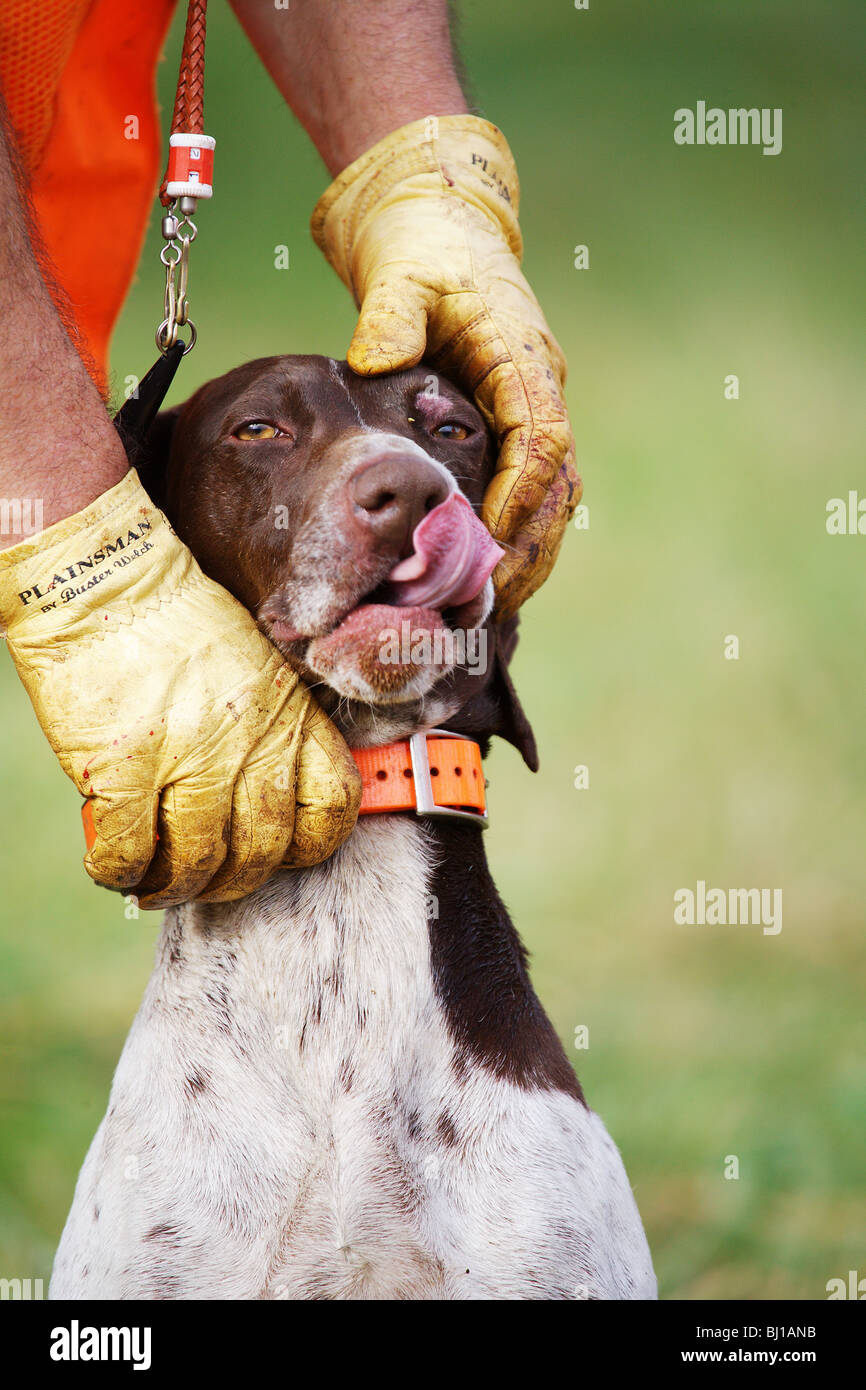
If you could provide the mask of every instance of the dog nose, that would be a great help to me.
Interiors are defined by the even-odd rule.
[[[397,454],[372,462],[350,480],[349,489],[357,518],[382,542],[400,547],[402,555],[411,553],[413,531],[427,513],[446,499],[452,489],[447,478],[434,465],[416,457]]]

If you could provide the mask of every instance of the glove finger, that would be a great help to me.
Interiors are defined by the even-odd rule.
[[[416,280],[396,263],[391,263],[383,277],[370,287],[363,299],[359,317],[347,354],[348,363],[354,372],[364,375],[395,371],[416,365],[425,354],[427,343],[427,323],[429,310],[436,297],[436,293]]]
[[[291,668],[279,662],[271,696],[277,702],[277,713],[263,738],[250,749],[239,744],[235,750],[236,772],[231,784],[204,771],[174,784],[163,795],[160,811],[160,840],[158,852],[138,893],[145,907],[164,906],[198,897],[216,902],[243,896],[258,886],[282,860],[292,836],[294,821],[295,771],[311,697]]]
[[[137,789],[116,796],[90,795],[82,809],[88,848],[83,863],[88,874],[101,886],[115,890],[130,889],[141,880],[151,862],[157,846],[157,812],[159,796],[157,791],[147,792]]]
[[[230,837],[232,794],[216,777],[194,779],[190,778],[164,789],[159,804],[157,851],[147,872],[134,891],[142,908],[153,908],[176,905],[193,899],[204,890],[226,858]]]
[[[233,793],[228,851],[224,861],[205,890],[196,895],[200,901],[228,901],[247,895],[261,885],[284,861],[295,832],[297,763],[304,736],[305,715],[312,699],[304,688],[298,687],[272,726],[247,759],[236,781]]]
[[[500,449],[496,472],[487,489],[482,509],[482,517],[496,540],[508,543],[527,520],[543,505],[548,490],[556,478],[573,440],[563,401],[547,362],[512,359],[494,368],[484,385]]]
[[[582,482],[576,470],[572,445],[540,507],[511,542],[506,555],[497,567],[493,575],[496,594],[495,612],[499,620],[510,618],[547,578],[555,562],[566,528],[582,495]]]
[[[326,860],[343,842],[355,825],[362,792],[361,780],[357,765],[342,737],[315,702],[311,700],[311,712],[304,725],[304,737],[298,760],[294,836],[284,863],[294,867],[307,867]]]
[[[519,531],[543,506],[549,491],[558,475],[572,441],[571,431],[567,422],[534,420],[530,425],[517,427],[508,432],[501,443],[497,469],[487,488],[482,506],[481,516],[494,538],[500,543],[508,546]]]
[[[498,541],[507,543],[543,502],[547,489],[556,477],[572,440],[562,389],[566,366],[560,348],[548,329],[514,319],[513,312],[525,299],[527,316],[533,308],[540,325],[543,321],[527,286],[526,294],[511,305],[511,313],[492,314],[487,307],[487,298],[473,291],[451,296],[437,305],[431,319],[429,360],[471,393],[500,445],[497,469],[485,495],[482,518]]]
[[[245,767],[235,785],[232,802],[229,852],[220,868],[204,889],[196,895],[198,901],[209,902],[230,901],[248,895],[260,886],[282,865],[294,832],[295,816],[294,793],[294,769],[271,768],[265,778],[253,777]]]

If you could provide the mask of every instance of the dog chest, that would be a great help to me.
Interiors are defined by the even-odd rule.
[[[619,1155],[597,1117],[563,1091],[515,1084],[482,1065],[457,1064],[459,1051],[434,986],[430,942],[431,844],[420,826],[407,818],[381,817],[361,823],[337,856],[315,870],[279,874],[258,893],[236,905],[189,905],[167,914],[154,973],[118,1067],[108,1113],[85,1164],[55,1270],[54,1296],[73,1286],[98,1297],[431,1298],[628,1296],[643,1265],[643,1235]]]

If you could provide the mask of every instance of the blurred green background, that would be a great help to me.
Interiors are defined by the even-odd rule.
[[[505,129],[521,171],[525,269],[570,360],[569,392],[591,526],[567,535],[555,576],[527,608],[514,677],[539,740],[542,770],[534,779],[505,745],[491,756],[492,869],[532,953],[535,984],[628,1165],[665,1298],[824,1298],[826,1280],[866,1266],[863,1121],[864,1103],[863,930],[866,758],[863,536],[827,536],[826,500],[865,486],[855,347],[862,224],[855,150],[862,141],[862,5],[759,0],[750,5],[671,0],[663,5],[464,0],[458,38],[478,110]],[[5,731],[2,812],[2,1135],[0,1139],[0,1274],[46,1278],[82,1158],[104,1109],[112,1071],[150,968],[159,914],[125,921],[122,900],[94,887],[83,872],[78,797],[57,766],[7,658],[0,668],[0,713]],[[344,354],[355,321],[350,299],[307,236],[308,213],[328,180],[313,148],[283,106],[226,6],[215,2],[210,24],[207,127],[217,138],[217,199],[201,211],[190,288],[201,343],[183,366],[174,400],[242,360],[278,351]],[[679,148],[672,139],[675,108],[708,105],[784,108],[784,152],[772,159],[755,147]],[[696,884],[783,889],[783,929],[675,926],[673,892]],[[161,287],[154,229],[114,343],[115,383],[150,366]],[[170,106],[181,34],[175,23],[158,79],[163,106]],[[290,247],[290,270],[274,270],[275,245]],[[740,638],[740,660],[723,659],[726,634]],[[589,245],[590,269],[573,268],[575,245]],[[740,400],[724,399],[724,377],[739,375]],[[590,789],[573,788],[575,765],[588,765]],[[589,1026],[589,1050],[574,1051],[574,1028]],[[739,1180],[724,1180],[726,1155],[739,1157]]]

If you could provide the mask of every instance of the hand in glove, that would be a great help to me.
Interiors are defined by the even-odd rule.
[[[360,779],[353,759],[340,736],[240,603],[202,572],[132,471],[84,510],[0,554],[0,617],[7,627],[7,644],[44,730],[64,770],[87,799],[85,822],[90,828],[85,868],[101,885],[137,894],[143,907],[157,907],[194,898],[218,901],[245,896],[281,865],[313,865],[332,853],[352,829],[360,799]]]
[[[352,370],[367,375],[407,368],[424,358],[471,393],[499,442],[498,470],[486,494],[481,518],[507,552],[494,574],[498,617],[509,617],[544,580],[552,567],[566,524],[580,498],[580,481],[574,469],[574,447],[562,394],[566,369],[563,356],[520,269],[522,242],[517,219],[519,188],[513,159],[502,133],[487,121],[465,115],[427,118],[402,127],[362,155],[339,176],[319,201],[312,218],[313,237],[361,306],[359,319],[347,357]]]

